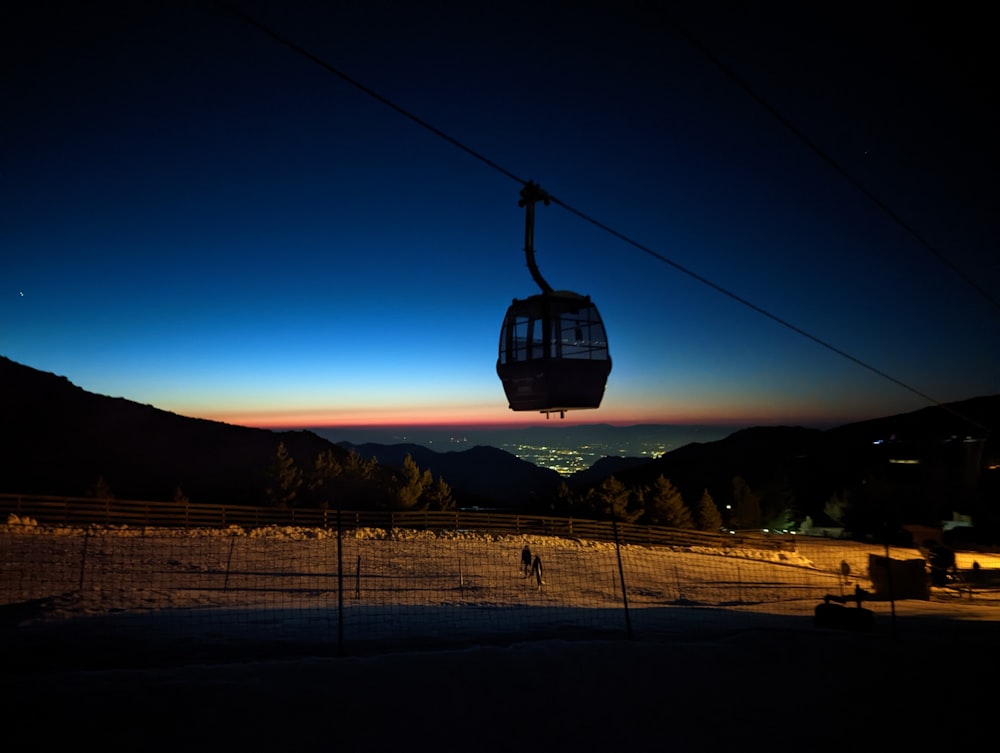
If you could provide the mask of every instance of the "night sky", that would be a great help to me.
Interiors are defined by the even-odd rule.
[[[567,414],[568,423],[698,422],[832,424],[916,410],[931,404],[1000,393],[1000,191],[997,186],[1000,119],[986,8],[946,18],[892,4],[763,3],[764,10],[712,3],[238,2],[232,6],[299,47],[297,52],[219,2],[15,3],[0,11],[3,96],[0,105],[0,354],[100,394],[119,396],[177,413],[253,426],[540,423],[544,415],[509,411],[495,368],[500,323],[511,300],[539,292],[525,265],[520,180],[535,180],[559,201],[537,210],[535,241],[539,270],[553,287],[591,295],[607,326],[613,366],[601,409]],[[317,60],[379,94],[411,118],[332,72]]]

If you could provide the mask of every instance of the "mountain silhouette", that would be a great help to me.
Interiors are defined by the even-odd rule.
[[[392,470],[409,454],[419,467],[448,482],[459,505],[529,509],[541,505],[565,482],[577,491],[595,486],[611,475],[631,487],[649,487],[661,475],[675,483],[690,506],[707,490],[722,508],[732,499],[734,479],[741,479],[766,507],[784,507],[819,521],[830,498],[851,498],[867,507],[870,519],[893,516],[913,522],[934,522],[958,512],[995,524],[1000,516],[1000,454],[993,428],[1000,418],[1000,395],[978,398],[823,430],[798,427],[757,427],[738,431],[716,442],[690,443],[656,458],[606,458],[568,479],[494,447],[476,446],[468,450],[439,453],[417,444],[393,445],[334,443],[308,431],[271,431],[182,416],[121,398],[101,396],[82,390],[63,377],[31,368],[0,356],[0,418],[3,428],[3,461],[0,465],[0,491],[8,493],[84,496],[101,478],[119,499],[172,500],[178,488],[194,503],[265,505],[268,474],[281,442],[301,469],[311,468],[318,454],[327,450],[343,463],[351,450]]]
[[[0,382],[5,386],[0,400],[0,417],[3,427],[3,462],[0,466],[0,492],[85,497],[102,478],[116,498],[158,501],[173,500],[178,488],[194,503],[267,505],[268,473],[281,442],[300,469],[310,469],[321,452],[329,451],[343,463],[350,451],[309,431],[271,431],[182,416],[129,400],[92,394],[71,383],[67,378],[27,367],[0,355]],[[400,467],[406,454],[411,454],[422,470],[428,470],[448,483],[458,504],[469,505],[520,507],[540,494],[548,494],[559,484],[560,476],[493,447],[477,447],[464,452],[439,454],[415,445],[390,449],[376,445],[366,456],[376,455],[385,475]]]
[[[905,523],[935,526],[958,515],[973,518],[981,529],[996,530],[1000,525],[1000,466],[997,440],[982,430],[999,416],[1000,397],[995,395],[825,430],[796,427],[757,427],[739,431],[723,439],[705,445],[694,443],[664,455],[651,462],[621,471],[616,477],[629,487],[649,487],[660,475],[672,481],[691,505],[707,490],[719,507],[735,503],[735,486],[741,479],[758,499],[764,521],[778,519],[782,511],[798,522],[809,516],[816,525],[846,525],[856,533],[894,530]],[[848,521],[830,519],[828,502],[838,499],[851,503]]]
[[[275,459],[279,443],[284,443],[290,455],[303,467],[310,467],[319,451],[330,450],[345,458],[347,452],[307,431],[275,432],[182,416],[128,400],[91,394],[62,377],[24,366],[0,356],[0,382],[4,387],[0,403],[0,417],[3,427],[3,462],[0,466],[0,490],[11,493],[84,496],[100,477],[118,498],[142,500],[173,500],[178,486],[191,501],[224,504],[266,505],[267,470]]]
[[[353,449],[365,458],[375,457],[380,462],[401,466],[406,455],[410,455],[421,469],[428,470],[436,477],[440,477],[461,494],[461,501],[464,506],[527,508],[555,493],[563,479],[556,471],[539,467],[503,450],[486,446],[476,446],[467,450],[439,453],[420,445],[406,443],[389,445],[370,443],[356,445],[341,441],[340,446],[348,450]]]

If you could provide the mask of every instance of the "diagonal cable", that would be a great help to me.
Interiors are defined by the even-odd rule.
[[[954,272],[962,280],[1000,311],[1000,301],[941,252],[924,236],[908,223],[804,133],[727,66],[703,43],[689,32],[674,19],[671,23],[677,33],[681,36],[726,76],[823,161],[885,214],[921,246]]]
[[[216,0],[220,6],[242,19],[276,41],[349,84],[456,147],[484,163],[488,166],[517,182],[524,185],[527,181],[519,177],[458,140],[407,110],[333,66],[288,38],[271,29],[247,13],[221,0]]]
[[[814,335],[659,253],[553,196],[548,194],[551,201],[577,217],[724,295],[865,369],[893,383],[988,433],[989,429],[978,422],[956,411],[942,402]],[[246,13],[221,0],[216,0],[220,6],[247,22],[271,38],[422,127],[524,187],[528,182],[453,137],[410,112],[379,93],[354,79],[286,37],[276,32]]]

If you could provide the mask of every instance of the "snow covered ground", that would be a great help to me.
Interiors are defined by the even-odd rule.
[[[868,554],[885,555],[885,547],[801,538],[794,552],[693,550],[628,546],[617,552],[611,544],[541,537],[353,531],[339,551],[327,532],[299,529],[170,532],[126,529],[53,529],[13,520],[0,529],[3,552],[0,593],[8,604],[48,598],[44,608],[2,634],[10,748],[47,750],[92,739],[113,750],[401,750],[506,750],[519,746],[560,750],[727,750],[732,749],[835,750],[858,745],[958,745],[979,741],[994,697],[977,686],[998,676],[995,646],[1000,635],[1000,556],[959,552],[957,566],[967,576],[978,561],[976,584],[932,590],[930,600],[865,601],[875,614],[875,631],[863,633],[816,628],[811,615],[824,594],[849,595],[856,584],[868,590]],[[525,543],[545,563],[543,586],[520,576],[519,559]],[[919,558],[915,550],[893,548],[894,559]],[[620,594],[625,580],[628,611]]]
[[[792,616],[809,618],[825,596],[848,597],[858,588],[872,592],[867,563],[870,554],[920,560],[918,550],[799,538],[794,551],[763,548],[653,547],[541,536],[373,529],[348,530],[341,540],[329,529],[268,526],[254,529],[168,529],[119,526],[57,527],[14,518],[0,528],[3,557],[0,573],[0,601],[13,617],[7,623],[78,635],[119,633],[169,644],[181,634],[187,640],[320,645],[339,655],[399,646],[464,645],[477,641],[582,635],[645,637],[731,629],[733,625]],[[978,554],[978,581],[934,590],[934,607],[965,618],[1000,604],[1000,588],[988,575],[1000,571],[1000,557]],[[524,546],[543,563],[543,584],[523,575],[520,556]],[[897,605],[880,599],[866,604],[880,616],[892,613]],[[960,554],[957,565],[966,576],[972,576],[972,555]]]

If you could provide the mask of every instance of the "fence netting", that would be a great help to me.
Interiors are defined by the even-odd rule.
[[[790,617],[811,618],[817,604],[831,597],[846,600],[867,587],[867,550],[787,551],[678,546],[650,546],[551,536],[495,534],[485,531],[267,526],[259,528],[186,528],[44,525],[16,518],[0,528],[0,609],[7,627],[60,627],[111,635],[130,630],[147,640],[280,642],[318,647],[336,654],[390,647],[587,636],[657,636],[718,631]]]

